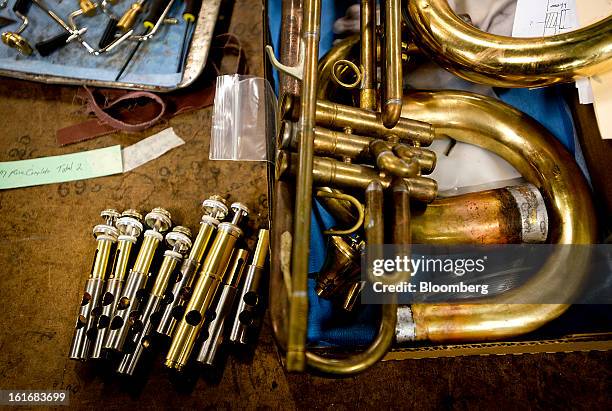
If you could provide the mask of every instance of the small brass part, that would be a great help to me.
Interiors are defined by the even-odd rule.
[[[348,60],[339,60],[334,63],[332,70],[332,79],[340,86],[347,89],[353,89],[359,86],[362,80],[362,74],[360,69],[352,62]],[[348,83],[341,80],[341,77],[346,76],[348,72],[352,72],[352,73],[355,78],[352,83]]]
[[[326,191],[324,190],[318,190],[315,197],[322,198],[331,198],[342,201],[348,201],[358,211],[357,220],[353,226],[347,229],[342,230],[336,229],[325,230],[322,234],[329,235],[346,235],[351,234],[355,232],[360,229],[363,223],[364,217],[364,212],[363,207],[359,201],[354,197],[343,193]]]
[[[366,245],[362,242],[350,241],[345,240],[342,236],[334,235],[329,238],[327,247],[326,258],[316,278],[316,282],[315,291],[320,298],[329,299],[337,295],[337,294],[346,283],[358,280],[361,271],[360,258],[361,258],[360,249]]]
[[[28,56],[32,54],[33,50],[27,40],[19,34],[12,32],[5,32],[1,34],[2,42],[8,46],[17,50],[22,54]]]
[[[120,31],[126,32],[132,28],[135,24],[138,17],[143,10],[143,5],[139,2],[132,4],[129,9],[125,12],[119,20],[116,26]]]
[[[79,7],[82,12],[82,14],[88,17],[89,17],[93,16],[96,12],[97,8],[98,5],[91,0],[79,0]]]
[[[375,159],[376,164],[379,170],[386,172],[397,177],[408,178],[417,176],[420,172],[419,164],[415,158],[409,158],[405,160],[397,156],[389,149],[388,144],[381,140],[375,140],[370,143],[370,151]]]
[[[88,330],[92,329],[92,325],[94,321],[93,309],[98,303],[104,282],[106,274],[112,247],[117,240],[118,232],[114,226],[119,213],[113,209],[107,209],[101,212],[101,217],[105,220],[104,224],[96,225],[93,230],[93,234],[96,239],[97,245],[92,268],[86,283],[70,349],[69,358],[77,360],[85,360],[88,358],[91,339],[87,334]]]
[[[117,301],[123,287],[125,275],[132,251],[143,230],[142,222],[143,218],[139,212],[133,209],[128,209],[123,212],[117,220],[116,225],[119,232],[118,243],[115,253],[113,266],[110,275],[106,282],[104,292],[100,301],[101,310],[99,315],[96,320],[96,331],[91,354],[91,358],[98,359],[103,357],[103,346],[110,324],[111,319],[114,317]]]
[[[180,371],[187,364],[197,338],[212,305],[220,285],[224,279],[236,242],[244,235],[239,225],[248,215],[249,211],[247,207],[241,203],[233,203],[231,207],[234,212],[232,221],[219,224],[214,241],[204,261],[200,275],[197,281],[192,295],[187,305],[184,317],[179,322],[165,361],[166,366]]]
[[[316,104],[316,125],[332,129],[342,129],[349,127],[356,133],[387,140],[389,135],[395,135],[402,141],[418,142],[424,146],[430,145],[436,134],[434,128],[428,123],[401,117],[393,128],[389,129],[383,125],[382,114],[359,108],[344,105],[325,100],[317,99]],[[279,103],[281,119],[295,121],[299,119],[299,109],[301,104],[292,94],[285,94]]]
[[[203,201],[202,206],[204,213],[201,219],[199,231],[194,241],[189,255],[183,262],[174,283],[169,284],[166,297],[168,301],[162,311],[161,319],[157,328],[157,333],[171,337],[178,321],[183,318],[185,307],[191,296],[193,282],[203,257],[208,248],[219,223],[224,220],[228,212],[227,201],[218,195],[214,195]]]
[[[143,240],[133,268],[129,272],[125,285],[117,302],[115,314],[110,323],[110,329],[104,343],[104,348],[115,351],[121,351],[126,341],[133,317],[138,311],[139,305],[148,279],[151,275],[150,268],[158,246],[163,240],[163,233],[169,229],[172,223],[170,212],[160,207],[154,209],[145,216],[145,222],[150,229],[145,231]]]
[[[170,248],[164,252],[162,263],[145,306],[142,312],[134,322],[136,332],[132,339],[134,346],[134,351],[124,355],[121,360],[117,370],[121,374],[133,375],[144,350],[150,348],[150,342],[153,336],[153,329],[152,316],[157,313],[161,306],[164,298],[164,293],[172,275],[183,258],[192,246],[191,237],[191,232],[188,228],[181,226],[176,226],[165,236],[165,240]]]

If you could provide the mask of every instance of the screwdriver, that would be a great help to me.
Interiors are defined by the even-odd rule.
[[[173,0],[152,0],[148,10],[148,14],[143,23],[145,29],[141,36],[145,36],[148,34],[155,28],[156,24]],[[139,0],[130,7],[130,8],[122,17],[117,25],[118,28],[124,31],[128,30],[133,26],[136,19],[143,9],[143,5],[146,0]],[[115,81],[119,80],[138,50],[143,40],[139,39],[126,60],[116,77]]]
[[[182,72],[184,63],[189,49],[190,41],[186,41],[190,36],[190,29],[194,26],[195,20],[199,11],[201,7],[202,0],[185,0],[185,9],[182,16],[185,23],[185,27],[181,51],[177,68],[177,72]]]

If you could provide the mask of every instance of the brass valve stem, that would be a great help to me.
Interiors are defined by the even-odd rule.
[[[133,3],[127,11],[123,15],[119,20],[116,26],[120,31],[126,32],[131,29],[134,25],[138,17],[143,10],[143,6],[144,0],[140,0],[139,2]]]
[[[90,17],[94,15],[96,11],[98,5],[91,0],[79,0],[78,3],[79,3],[79,7],[83,15]]]
[[[143,230],[142,219],[142,215],[134,209],[128,209],[123,212],[117,221],[116,225],[119,231],[118,244],[115,253],[113,267],[109,277],[106,283],[105,290],[100,302],[100,313],[96,320],[96,336],[94,340],[91,357],[95,359],[102,358],[103,354],[102,350],[104,341],[106,337],[111,320],[114,316],[117,303],[117,299],[123,287],[124,279],[132,250]]]
[[[166,366],[180,371],[186,365],[194,346],[195,341],[205,321],[205,317],[209,311],[218,289],[223,279],[237,240],[244,235],[238,225],[248,214],[248,208],[240,203],[234,203],[231,207],[235,212],[232,221],[219,224],[217,234],[204,263],[192,296],[186,308],[185,317],[180,321],[165,361]]]
[[[121,297],[118,301],[115,315],[111,321],[110,326],[110,330],[104,344],[104,348],[116,351],[122,351],[131,323],[138,312],[139,302],[147,282],[148,277],[150,277],[150,267],[156,252],[158,246],[163,239],[162,233],[168,230],[172,224],[170,212],[162,208],[155,208],[145,216],[145,222],[151,229],[147,230],[144,235],[144,239],[140,249],[135,263],[129,274]]]
[[[171,248],[165,251],[163,260],[148,300],[145,307],[140,316],[134,323],[134,329],[138,330],[132,340],[135,345],[134,352],[128,353],[124,355],[118,367],[118,373],[132,375],[144,350],[150,347],[151,341],[151,334],[153,330],[152,316],[157,312],[161,305],[171,276],[175,271],[180,262],[191,247],[191,232],[187,227],[177,226],[171,232],[166,235],[165,240]]]
[[[192,286],[196,273],[199,268],[204,255],[219,224],[226,216],[228,212],[228,208],[224,199],[218,195],[213,195],[201,204],[204,210],[199,231],[194,242],[189,255],[183,262],[175,282],[170,284],[166,292],[167,304],[163,309],[161,319],[157,328],[157,333],[171,337],[178,321],[183,318],[185,307],[191,296]]]
[[[93,322],[92,310],[97,303],[101,293],[113,244],[117,241],[118,232],[114,225],[119,213],[113,209],[102,210],[101,216],[105,219],[105,224],[96,225],[93,230],[94,237],[96,238],[97,246],[91,271],[88,279],[86,283],[82,300],[70,349],[69,358],[77,360],[86,360],[88,355],[90,340],[87,335],[87,331]]]

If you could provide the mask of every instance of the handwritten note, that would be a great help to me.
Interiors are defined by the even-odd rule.
[[[121,173],[123,171],[122,162],[121,147],[117,145],[100,149],[70,154],[17,161],[0,162],[0,189],[5,189],[85,179]]]
[[[541,37],[559,34],[574,30],[578,27],[578,22],[576,10],[576,0],[518,0],[517,2],[515,18],[512,33],[513,37]]]

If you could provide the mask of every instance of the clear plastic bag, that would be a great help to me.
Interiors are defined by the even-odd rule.
[[[277,115],[277,99],[269,82],[263,78],[243,75],[226,75],[217,77],[212,123],[211,141],[209,157],[212,160],[231,160],[264,161],[273,158],[271,154],[274,140],[276,135]]]

